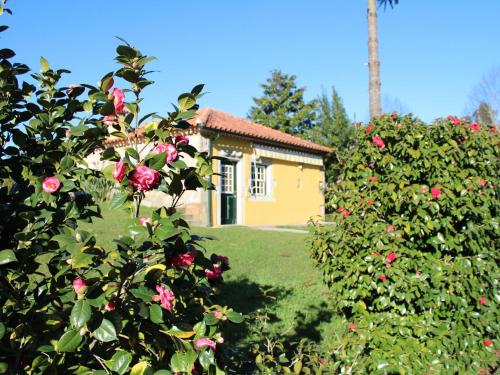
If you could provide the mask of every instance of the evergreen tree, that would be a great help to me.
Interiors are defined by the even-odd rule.
[[[341,98],[333,86],[330,99],[325,91],[316,101],[317,106],[316,121],[316,126],[310,130],[308,138],[313,142],[337,149],[345,149],[352,143],[354,134],[354,127],[348,117]]]
[[[339,169],[338,166],[349,146],[353,144],[355,128],[348,117],[341,98],[336,89],[332,86],[331,99],[325,91],[316,101],[317,106],[316,123],[315,127],[311,129],[308,135],[308,139],[312,141],[332,148],[332,152],[324,158],[326,179],[329,183],[336,178]]]
[[[474,120],[479,123],[485,125],[490,126],[495,124],[495,120],[497,115],[496,111],[488,104],[484,102],[481,102],[476,110],[473,115]]]
[[[296,82],[296,76],[282,73],[280,70],[274,70],[265,83],[260,86],[263,88],[263,95],[259,98],[253,98],[255,105],[251,107],[247,117],[253,121],[287,133],[302,136],[310,131],[314,125],[314,102],[305,102],[303,96],[306,87],[298,88]]]

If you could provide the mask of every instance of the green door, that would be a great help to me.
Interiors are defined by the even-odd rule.
[[[221,167],[221,224],[236,224],[236,170],[235,163],[227,162],[222,162]]]

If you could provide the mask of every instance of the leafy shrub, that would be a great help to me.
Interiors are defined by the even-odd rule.
[[[328,203],[336,212],[333,225],[317,226],[311,244],[312,256],[324,273],[325,280],[334,292],[338,310],[354,325],[357,339],[340,355],[347,366],[354,362],[366,371],[380,373],[461,373],[476,372],[496,363],[498,346],[498,275],[499,148],[499,137],[496,128],[487,128],[452,117],[427,125],[410,116],[400,117],[394,114],[377,118],[368,126],[358,128],[356,146],[344,162],[341,175],[329,192]]]
[[[185,139],[174,139],[172,133],[194,115],[202,85],[180,96],[175,110],[143,130],[146,141],[159,147],[142,159],[133,138],[123,158],[111,147],[103,151],[103,159],[114,161],[112,178],[120,183],[120,191],[112,199],[110,206],[129,208],[132,214],[129,230],[116,240],[116,249],[105,249],[99,245],[99,239],[78,227],[79,222],[99,215],[99,207],[85,191],[89,178],[97,173],[81,167],[85,157],[102,145],[105,136],[129,137],[148,116],[139,117],[142,90],[153,82],[147,79],[146,63],[153,59],[124,43],[117,48],[119,69],[104,76],[97,87],[85,84],[59,88],[58,83],[65,70],[53,70],[45,59],[41,59],[42,72],[33,74],[39,88],[20,77],[30,71],[26,65],[10,62],[15,53],[7,48],[0,51],[0,167],[0,373],[63,374],[153,374],[205,372],[222,375],[224,346],[220,331],[221,324],[228,321],[241,322],[242,316],[228,308],[212,304],[213,285],[221,281],[222,272],[228,268],[226,258],[214,256],[210,260],[205,256],[174,206],[157,209],[151,217],[139,217],[144,190],[158,189],[172,195],[174,203],[186,190],[211,187],[209,180],[212,173],[210,157],[188,145]],[[120,78],[131,85],[129,90],[111,89]],[[188,167],[181,159],[188,154],[197,160],[197,166]],[[133,97],[133,101],[125,102],[125,96]]]

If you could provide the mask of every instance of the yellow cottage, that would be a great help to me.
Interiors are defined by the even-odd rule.
[[[214,171],[221,175],[215,176],[213,181],[216,186],[215,191],[188,191],[178,206],[185,211],[185,218],[195,225],[217,226],[230,224],[256,226],[295,224],[305,224],[312,217],[321,220],[324,216],[324,198],[323,193],[324,177],[323,158],[331,149],[211,108],[205,108],[198,111],[187,132],[191,144],[199,150],[208,152],[210,155],[224,157],[224,161],[214,160]],[[163,193],[151,192],[147,197],[146,203],[152,206],[168,204],[168,198]],[[89,162],[100,168],[98,155],[94,155]],[[113,142],[117,151],[126,146],[118,140]]]

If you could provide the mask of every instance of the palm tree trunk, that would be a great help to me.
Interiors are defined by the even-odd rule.
[[[368,0],[368,9],[367,13],[368,25],[368,51],[369,55],[368,59],[369,73],[369,94],[370,118],[381,115],[382,111],[381,106],[380,79],[380,63],[378,53],[377,19],[376,0]]]

